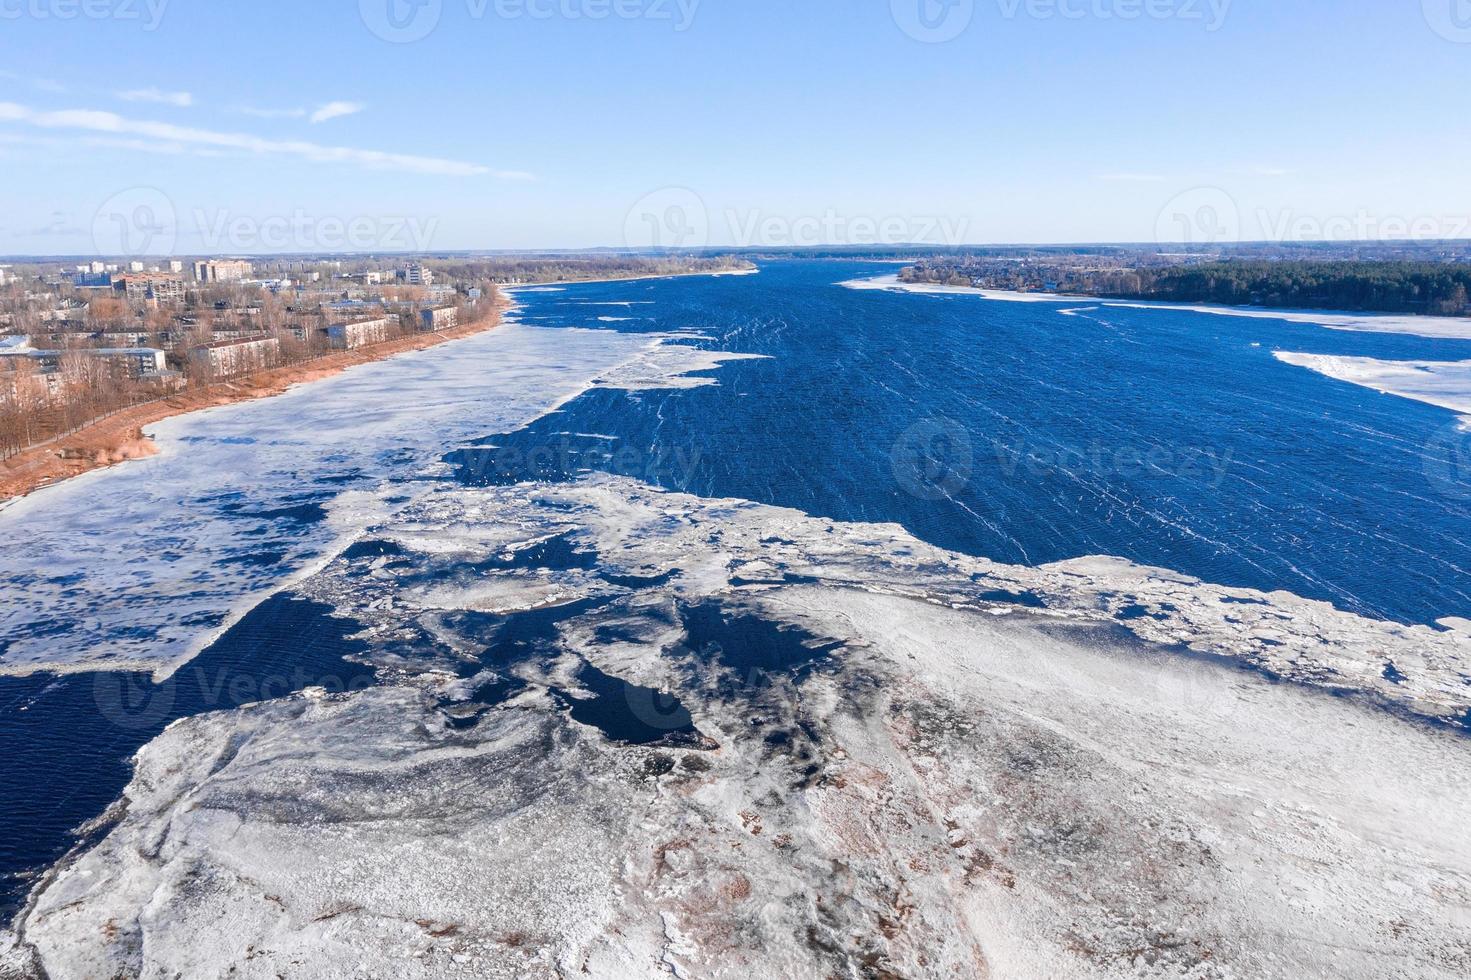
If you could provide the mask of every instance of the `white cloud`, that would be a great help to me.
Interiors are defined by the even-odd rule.
[[[177,145],[210,150],[231,150],[254,153],[291,156],[317,162],[347,163],[372,169],[392,170],[438,176],[472,176],[489,175],[504,179],[524,180],[533,179],[532,175],[516,171],[497,171],[479,164],[438,158],[345,147],[334,147],[304,141],[267,139],[248,134],[221,132],[157,122],[127,119],[111,112],[92,110],[39,111],[14,103],[0,102],[0,123],[14,123],[52,130],[74,130],[111,136],[146,140],[156,145]]]
[[[145,88],[117,92],[116,96],[123,101],[162,104],[186,109],[194,104],[193,94],[186,92],[168,92],[153,88]]]
[[[310,120],[314,125],[333,119],[358,113],[366,108],[363,104],[344,101],[333,101],[322,106],[312,113]]]
[[[25,83],[38,90],[55,94],[62,94],[68,91],[67,87],[57,81],[43,77],[26,77],[10,70],[0,70],[0,79]]]
[[[286,118],[297,119],[304,118],[308,115],[308,111],[302,108],[282,109],[266,109],[246,106],[239,109],[241,113],[257,118],[266,119],[279,119]]]

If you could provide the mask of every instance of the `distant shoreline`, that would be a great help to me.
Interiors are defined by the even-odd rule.
[[[700,276],[718,277],[755,275],[760,272],[759,266],[745,269],[698,270],[691,271],[619,276],[595,277],[583,279],[559,280],[511,285],[498,284],[497,289],[510,295],[513,291],[586,284],[628,282]]]
[[[1410,335],[1433,339],[1452,339],[1471,340],[1471,318],[1403,314],[1300,309],[1292,310],[1120,299],[1079,294],[1028,293],[926,283],[906,283],[896,275],[846,281],[840,285],[851,289],[900,291],[921,294],[964,295],[997,301],[1066,304],[1084,303],[1113,308],[1186,311],[1206,314],[1305,323],[1343,331]]]
[[[335,352],[298,364],[272,369],[251,377],[134,406],[84,428],[60,440],[25,451],[0,464],[0,509],[41,489],[63,483],[82,474],[155,455],[158,450],[142,428],[179,415],[278,395],[296,386],[331,377],[353,367],[463,339],[499,326],[509,304],[497,302],[482,318],[440,333],[415,333],[364,348]]]

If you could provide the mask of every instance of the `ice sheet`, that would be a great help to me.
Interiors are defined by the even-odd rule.
[[[710,379],[678,380],[668,373],[715,366],[720,358],[679,344],[666,353],[667,337],[632,336],[604,330],[548,330],[511,324],[473,337],[364,366],[268,399],[172,418],[149,428],[162,451],[155,457],[92,473],[35,494],[0,513],[0,585],[6,597],[0,617],[0,671],[17,672],[121,667],[164,670],[199,651],[264,595],[312,569],[363,525],[414,491],[413,482],[435,475],[438,458],[468,439],[525,425],[599,381],[633,388],[641,384],[706,384]],[[355,492],[396,485],[394,492],[370,497]]]
[[[835,524],[784,510],[659,492],[624,479],[574,485],[433,491],[370,531],[400,546],[393,559],[340,559],[301,585],[366,625],[364,637],[386,657],[417,629],[433,632],[435,659],[400,685],[337,698],[316,694],[180,722],[142,752],[121,824],[44,888],[21,921],[23,936],[50,975],[216,975],[230,968],[325,977],[775,976],[1329,978],[1463,977],[1471,963],[1464,909],[1471,898],[1471,845],[1463,831],[1471,740],[1304,684],[1277,683],[1233,665],[1140,643],[1109,623],[1140,624],[1133,608],[1187,603],[1179,620],[1151,622],[1208,652],[1230,634],[1252,639],[1272,621],[1287,672],[1455,643],[1433,633],[1370,624],[1286,597],[1217,591],[1184,578],[1100,559],[1035,570],[1010,570],[925,547],[892,527]],[[446,616],[454,582],[563,587],[603,599],[571,612],[537,654],[510,664],[489,622]],[[686,705],[707,745],[628,745],[571,716],[591,670],[628,683],[628,696],[656,689]],[[701,644],[685,611],[715,601],[725,617],[750,617],[811,638],[812,663],[742,664],[739,634]],[[596,563],[487,571],[486,561],[565,534]],[[502,673],[523,686],[505,700],[477,705],[477,689]]]
[[[1438,339],[1471,339],[1471,318],[1301,310],[1290,310],[1153,302],[1130,302],[1115,300],[1097,300],[1102,306],[1146,310],[1177,310],[1216,315],[1306,323],[1344,331],[1402,334]],[[997,301],[1022,302],[1056,302],[1073,303],[1097,298],[1079,295],[1031,293],[926,283],[904,283],[896,274],[842,282],[843,287],[864,290],[892,290],[926,294],[967,295]]]
[[[1276,352],[1275,357],[1282,362],[1312,370],[1331,378],[1458,412],[1471,414],[1471,362],[1392,361],[1370,358],[1287,352]]]

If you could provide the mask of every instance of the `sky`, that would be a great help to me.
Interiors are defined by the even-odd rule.
[[[1470,0],[315,0],[0,0],[0,255],[166,255],[649,247],[1274,240],[1471,237]]]

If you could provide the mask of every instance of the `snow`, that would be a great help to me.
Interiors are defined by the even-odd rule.
[[[512,323],[470,338],[363,366],[267,399],[171,418],[148,429],[161,451],[157,456],[98,471],[38,492],[1,512],[0,579],[8,599],[0,610],[1,672],[118,668],[170,670],[196,654],[269,593],[312,572],[373,521],[426,485],[414,482],[436,474],[442,454],[467,440],[527,424],[598,383],[620,386],[710,384],[714,379],[673,377],[670,372],[710,369],[724,358],[660,336],[633,336],[605,330],[547,330]],[[397,492],[376,494],[386,484]]]
[[[1471,360],[1455,362],[1409,361],[1393,361],[1362,357],[1338,356],[1288,352],[1278,352],[1274,355],[1279,361],[1314,371],[1334,379],[1458,412],[1471,415]]]
[[[141,752],[119,825],[40,890],[18,927],[50,975],[413,977],[903,976],[1281,978],[1463,977],[1471,966],[1465,909],[1471,900],[1471,839],[1464,835],[1471,739],[1418,720],[1463,707],[1468,636],[1369,622],[1288,596],[1218,589],[1177,574],[1097,558],[1038,569],[1007,568],[926,547],[895,527],[839,524],[772,507],[670,494],[624,479],[589,479],[573,485],[434,490],[367,530],[405,549],[394,561],[338,559],[297,587],[362,623],[372,657],[388,664],[406,632],[430,629],[435,661],[385,687],[338,697],[322,693],[181,721]],[[709,746],[624,745],[569,717],[564,698],[584,666],[679,697]],[[516,664],[479,659],[488,639],[445,609],[531,585],[604,600],[567,613],[556,643]],[[744,670],[686,639],[679,610],[707,602],[842,645],[807,668]],[[599,558],[594,568],[484,570],[483,560],[564,534]],[[480,709],[466,701],[488,673],[514,675],[523,690]],[[1387,655],[1419,681],[1396,702],[1370,675]],[[1027,590],[1047,601],[1046,611],[981,598],[998,590]],[[1285,683],[1242,669],[1236,656],[1259,656]],[[1115,619],[1124,601],[1175,616]],[[1250,654],[1265,631],[1284,645]],[[1191,643],[1200,657],[1145,640]],[[635,584],[665,570],[668,583]]]
[[[1102,307],[1150,310],[1175,310],[1215,315],[1274,320],[1317,325],[1336,330],[1410,335],[1436,339],[1471,339],[1471,318],[1301,310],[1292,310],[1153,302],[1130,302],[1114,300],[1097,300]],[[895,274],[843,282],[843,287],[861,290],[887,290],[936,295],[966,295],[994,301],[1041,303],[1073,302],[1094,299],[1088,296],[1045,293],[1028,293],[926,283],[905,283]],[[1070,310],[1058,312],[1068,315],[1076,312]]]

